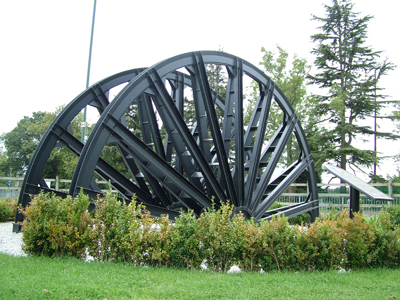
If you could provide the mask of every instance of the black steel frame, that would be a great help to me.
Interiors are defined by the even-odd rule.
[[[56,193],[62,196],[75,195],[82,189],[94,198],[102,192],[92,177],[96,173],[106,180],[128,201],[135,195],[137,200],[145,204],[153,216],[168,214],[171,219],[177,217],[181,208],[192,209],[197,216],[206,208],[228,200],[248,218],[253,217],[257,221],[271,216],[269,208],[279,197],[301,174],[306,173],[309,195],[305,202],[280,209],[280,212],[290,217],[309,211],[313,221],[319,213],[316,175],[307,142],[299,120],[289,102],[277,86],[260,70],[246,61],[227,53],[211,51],[202,51],[183,54],[168,59],[146,69],[136,69],[116,74],[93,85],[71,102],[58,116],[47,131],[34,154],[21,189],[19,204],[25,207],[30,201],[30,195],[37,194],[42,190]],[[54,147],[65,146],[79,157],[69,192],[63,193],[50,189],[42,177],[44,167]],[[71,122],[86,105],[96,106],[101,116],[84,145],[72,134]],[[248,125],[244,125],[244,103],[243,82],[245,75],[259,84],[259,95]],[[132,178],[125,177],[113,167],[100,158],[103,147],[109,143],[116,143]],[[208,64],[220,65],[225,68],[228,80],[226,95],[219,95],[210,88],[206,69]],[[301,152],[299,158],[293,165],[281,171],[276,168],[290,136],[295,136]],[[281,125],[267,144],[265,138],[271,105],[274,101],[279,105],[284,117]],[[137,104],[142,133],[140,137],[133,134],[126,126],[125,114],[134,100]],[[184,116],[186,98],[193,98],[197,121],[191,129],[187,126]],[[110,103],[108,93],[111,89],[124,83],[128,83]],[[17,213],[16,222],[22,221],[22,215]],[[161,123],[166,132],[164,137],[161,132]],[[223,116],[222,120],[218,116],[218,110]]]

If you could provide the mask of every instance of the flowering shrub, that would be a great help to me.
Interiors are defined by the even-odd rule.
[[[224,202],[218,210],[213,207],[204,211],[199,218],[195,217],[192,211],[182,212],[175,222],[171,222],[167,216],[154,219],[142,204],[136,203],[134,199],[126,206],[110,193],[95,201],[96,209],[92,214],[87,211],[89,200],[82,192],[74,199],[69,197],[64,199],[48,194],[41,194],[33,198],[29,206],[21,210],[25,218],[22,226],[24,249],[30,255],[65,256],[82,257],[85,253],[100,261],[123,261],[134,265],[163,266],[196,269],[204,262],[213,271],[228,271],[230,267],[236,264],[242,269],[251,272],[263,270],[299,270],[348,269],[374,267],[398,267],[400,263],[400,228],[392,225],[390,213],[382,212],[378,217],[367,220],[355,213],[354,219],[349,219],[346,211],[332,219],[328,216],[315,222],[308,228],[300,225],[290,226],[286,217],[278,216],[269,221],[256,223],[252,220],[245,220],[241,214],[233,215],[233,206]]]

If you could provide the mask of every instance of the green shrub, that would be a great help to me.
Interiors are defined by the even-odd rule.
[[[283,204],[279,202],[274,202],[270,207],[268,210],[272,210],[284,207],[284,204]]]
[[[127,261],[131,258],[127,256],[126,245],[129,241],[129,237],[128,233],[131,225],[131,220],[135,218],[130,216],[133,210],[128,210],[126,206],[122,203],[111,192],[107,192],[103,198],[98,198],[95,202],[95,210],[91,225],[90,223],[89,237],[92,242],[88,246],[88,253],[93,257],[101,261]]]
[[[127,262],[138,265],[166,266],[171,265],[170,260],[172,249],[170,233],[173,229],[173,225],[167,217],[157,218],[151,217],[144,205],[136,203],[133,199],[128,206],[122,203],[112,193],[107,193],[103,198],[99,198],[95,203],[96,208],[89,231],[89,235],[91,242],[88,246],[88,253],[97,260],[104,261],[118,261]]]
[[[264,255],[264,251],[267,245],[266,241],[264,237],[262,228],[259,224],[255,223],[253,219],[248,220],[244,221],[243,218],[237,218],[235,223],[238,239],[237,238],[238,247],[239,253],[240,251],[239,264],[240,268],[246,271],[254,272],[256,271],[260,271]]]
[[[8,198],[3,198],[5,199],[0,199],[0,222],[3,222],[13,220],[15,216],[17,207],[17,203],[14,199]]]
[[[288,221],[290,225],[296,225],[309,224],[311,221],[311,215],[308,213],[304,213],[297,216],[290,218]]]
[[[367,223],[365,219],[358,213],[354,213],[354,218],[350,219],[346,211],[343,211],[341,216],[338,220],[338,226],[344,230],[345,234],[345,241],[346,265],[347,268],[361,268],[368,267],[370,262],[374,259],[374,253],[371,251],[373,248],[375,240],[375,234],[373,226],[371,223]]]
[[[153,266],[173,266],[173,263],[171,261],[172,252],[175,247],[174,241],[172,239],[172,231],[174,231],[174,227],[172,222],[166,216],[159,218],[151,218],[149,213],[148,215],[149,223],[150,227],[147,227],[145,238],[143,242],[149,245],[147,258],[146,263]]]
[[[123,253],[121,258],[117,258],[117,260],[124,260],[132,263],[136,265],[143,265],[146,261],[146,257],[145,255],[148,250],[147,242],[144,242],[146,233],[150,232],[152,221],[144,207],[133,200],[129,205],[124,207],[120,206],[121,211],[119,223],[117,223],[118,229],[118,236],[120,236],[120,251]],[[94,225],[92,229],[96,229]],[[100,243],[101,239],[97,242]]]
[[[24,244],[23,249],[28,255],[39,255],[52,256],[56,252],[51,242],[50,242],[47,228],[49,221],[56,218],[57,211],[57,207],[59,200],[54,194],[40,193],[39,195],[32,198],[30,204],[25,208],[20,210],[24,217],[25,218],[22,224],[22,240]]]
[[[372,225],[375,231],[375,240],[372,251],[373,255],[372,260],[370,264],[371,267],[382,268],[387,267],[391,268],[400,266],[400,226],[393,228],[391,221],[391,215],[387,212],[382,212],[377,216],[372,218],[368,221],[373,224]]]
[[[346,257],[344,246],[345,233],[343,229],[339,228],[336,220],[328,220],[314,222],[307,230],[300,227],[296,227],[296,237],[298,245],[298,250],[295,254],[299,264],[299,269],[309,270],[307,271],[316,270],[321,270],[338,268],[343,266],[343,263]]]
[[[344,206],[338,207],[336,207],[332,204],[328,213],[326,213],[322,216],[319,217],[320,220],[336,220],[340,218],[341,218],[342,212],[345,211],[347,212],[347,216],[349,216],[349,211],[348,209],[343,207]]]
[[[90,241],[88,234],[88,227],[91,222],[91,217],[88,211],[89,197],[82,192],[73,199],[69,196],[65,199],[58,199],[57,213],[54,219],[49,220],[46,230],[49,236],[48,239],[53,245],[53,247],[58,255],[62,256],[74,256],[80,258],[84,256],[86,247]]]
[[[197,234],[200,246],[199,249],[200,257],[206,260],[207,267],[215,271],[221,271],[225,272],[229,270],[232,265],[234,265],[237,260],[237,251],[238,247],[237,242],[237,233],[231,220],[233,212],[233,206],[225,203],[217,210],[213,204],[212,208],[206,209],[204,213],[202,213],[198,220]]]
[[[175,225],[171,233],[171,239],[174,246],[171,253],[171,264],[175,267],[182,268],[188,268],[192,269],[199,268],[203,260],[199,250],[201,246],[198,231],[198,227],[200,224],[197,219],[194,215],[192,210],[187,212],[181,211],[179,218],[176,219]]]
[[[88,197],[81,192],[74,200],[70,197],[63,199],[54,194],[42,193],[32,199],[29,206],[20,210],[25,219],[22,224],[22,231],[23,235],[22,239],[24,244],[23,249],[26,253],[33,255],[60,256],[71,256],[82,257],[85,252],[85,247],[89,242],[87,234],[87,228],[90,223],[90,216],[87,210],[89,202]]]
[[[295,251],[296,253],[295,232],[293,227],[289,226],[288,218],[279,214],[276,218],[275,216],[269,221],[264,221],[260,223],[261,231],[261,235],[264,242],[263,253],[262,252],[263,257],[261,261],[261,266],[265,271],[274,270],[287,270],[296,269],[292,266],[296,264]]]
[[[393,228],[400,226],[400,206],[396,205],[390,205],[385,209],[386,211],[390,216],[390,221],[392,225]]]

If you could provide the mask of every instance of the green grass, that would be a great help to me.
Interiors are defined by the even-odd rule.
[[[305,272],[277,272],[260,274],[244,273],[237,274],[215,273],[204,271],[179,270],[162,268],[142,268],[124,264],[91,262],[87,263],[77,259],[70,258],[66,259],[41,257],[16,257],[0,254],[0,299],[156,299],[389,299],[400,298],[400,270],[371,270],[353,271],[342,274],[335,271],[309,273]]]

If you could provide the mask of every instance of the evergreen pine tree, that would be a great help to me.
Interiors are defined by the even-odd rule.
[[[312,84],[318,85],[326,94],[316,96],[319,102],[318,113],[329,122],[328,129],[325,138],[332,146],[324,150],[327,160],[334,160],[341,168],[346,169],[347,164],[358,167],[364,166],[369,167],[378,160],[375,151],[356,148],[353,143],[355,138],[368,137],[375,134],[379,137],[395,138],[391,133],[375,132],[371,126],[361,125],[359,121],[374,116],[375,111],[379,116],[379,112],[384,106],[384,102],[378,100],[384,97],[377,88],[379,79],[395,66],[386,60],[380,61],[381,51],[375,51],[370,47],[365,45],[367,36],[367,24],[373,17],[368,15],[363,17],[353,11],[354,4],[348,0],[332,0],[332,6],[325,5],[326,13],[325,17],[313,16],[313,20],[323,23],[319,28],[321,32],[313,35],[311,38],[316,47],[311,52],[316,56],[315,63],[318,73],[308,76]]]

